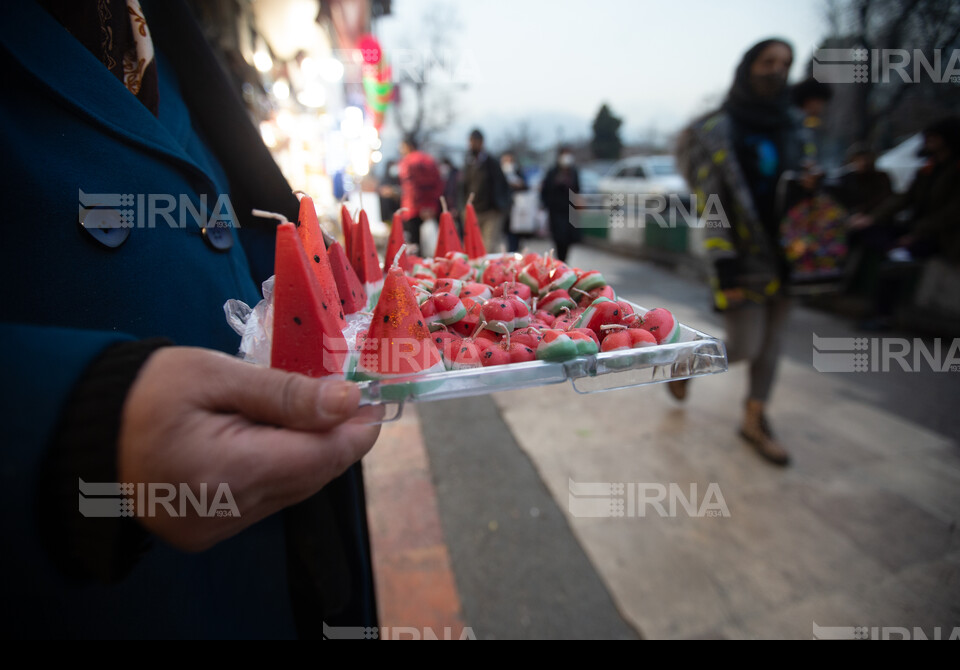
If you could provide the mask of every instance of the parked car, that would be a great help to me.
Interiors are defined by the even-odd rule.
[[[678,173],[674,159],[671,155],[632,156],[617,162],[612,166],[604,177],[599,180],[598,187],[601,193],[620,193],[688,196],[689,189],[683,177]]]
[[[694,229],[692,241],[689,227],[685,224],[691,217],[696,218],[696,208],[692,206],[690,191],[684,178],[678,173],[674,158],[668,154],[630,157],[617,162],[598,183],[598,193],[611,196],[611,211],[617,219],[612,219],[608,238],[617,243],[625,245],[639,244],[649,250],[659,249],[678,254],[687,253],[692,249],[695,254],[702,245],[702,231]]]

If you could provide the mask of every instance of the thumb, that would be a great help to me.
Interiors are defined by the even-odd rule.
[[[234,411],[253,421],[307,432],[322,432],[330,430],[355,415],[359,407],[360,391],[355,384],[338,379],[315,379],[299,374],[242,363],[238,365],[230,385],[230,391],[222,397],[217,409]]]

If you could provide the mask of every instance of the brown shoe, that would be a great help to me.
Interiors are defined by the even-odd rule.
[[[688,387],[689,379],[683,379],[681,380],[667,382],[667,389],[669,392],[677,401],[682,402],[686,399]]]
[[[758,453],[773,464],[784,466],[790,462],[790,456],[774,437],[764,414],[764,404],[757,400],[748,400],[743,424],[740,431],[740,435],[751,444]]]

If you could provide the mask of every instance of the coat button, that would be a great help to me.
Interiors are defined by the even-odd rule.
[[[109,248],[116,248],[123,244],[129,236],[132,224],[118,209],[104,208],[88,208],[80,207],[80,225],[93,239]]]
[[[219,226],[206,226],[201,229],[201,234],[207,244],[215,250],[225,252],[232,248],[234,241],[232,233],[229,227]]]

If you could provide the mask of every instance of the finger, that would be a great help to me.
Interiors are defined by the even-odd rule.
[[[256,506],[269,507],[268,514],[308,497],[339,476],[360,459],[371,449],[379,434],[379,426],[341,425],[324,434],[267,428],[258,426],[251,427],[242,438],[246,453],[242,460],[257,473],[254,497]]]
[[[216,409],[238,412],[252,421],[303,431],[326,431],[331,429],[355,415],[359,406],[360,392],[355,384],[336,379],[316,379],[297,374],[238,362],[229,372],[225,381],[229,386],[219,399]]]

